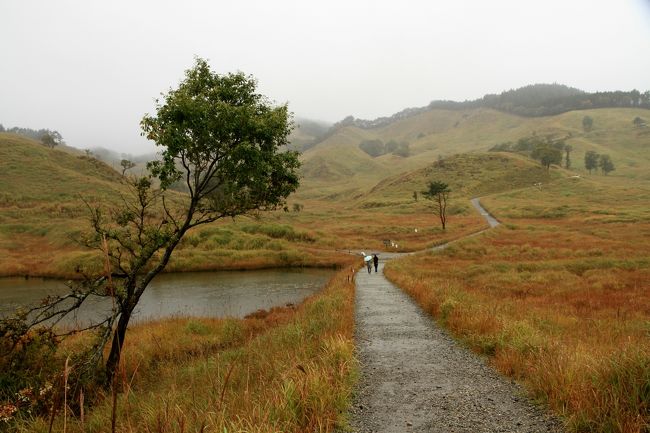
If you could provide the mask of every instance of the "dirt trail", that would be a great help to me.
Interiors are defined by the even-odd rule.
[[[396,255],[382,255],[378,273],[359,272],[356,279],[356,339],[362,374],[357,396],[352,411],[352,424],[357,432],[520,432],[561,432],[560,423],[546,415],[524,397],[522,389],[487,366],[484,360],[458,344],[425,313],[403,292],[388,281],[383,274],[383,262]]]

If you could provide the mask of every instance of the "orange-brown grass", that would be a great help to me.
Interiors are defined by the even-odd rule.
[[[480,216],[470,210],[469,204],[465,199],[453,198],[451,206],[456,209],[449,214],[447,230],[442,230],[438,218],[431,208],[431,202],[422,199],[417,203],[389,203],[384,206],[360,208],[349,204],[323,201],[303,201],[305,208],[303,212],[278,215],[277,218],[293,226],[310,230],[314,235],[315,241],[313,245],[324,249],[361,250],[386,250],[382,240],[389,239],[397,243],[398,248],[388,247],[393,251],[415,251],[453,240],[486,228],[487,224]]]
[[[480,236],[458,242],[439,252],[422,254],[391,263],[385,268],[388,277],[409,293],[429,312],[474,350],[489,355],[494,365],[504,373],[522,380],[536,397],[547,402],[553,410],[564,417],[570,430],[583,432],[647,432],[650,427],[650,239],[650,189],[632,188],[609,183],[562,180],[538,190],[530,189],[488,198],[484,202],[506,224]]]
[[[310,298],[296,309],[281,308],[255,314],[246,319],[172,319],[137,326],[130,330],[126,340],[119,386],[117,432],[212,432],[239,431],[262,432],[327,432],[346,425],[345,415],[356,373],[352,341],[354,283],[348,280],[347,271],[341,271],[332,278],[323,292]],[[67,432],[106,432],[111,430],[111,398],[106,398],[86,413],[83,426],[79,417],[67,420]],[[18,431],[47,432],[47,420],[35,420],[18,426]],[[55,423],[55,431],[61,431],[63,420],[60,415]]]

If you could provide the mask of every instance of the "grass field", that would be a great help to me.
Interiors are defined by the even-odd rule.
[[[487,110],[432,110],[377,129],[342,128],[303,155],[303,177],[299,191],[290,197],[289,206],[301,211],[277,212],[219,222],[189,233],[175,252],[166,271],[184,271],[302,266],[350,267],[356,259],[344,253],[357,251],[380,252],[387,238],[398,245],[392,251],[415,251],[455,240],[488,227],[469,204],[469,197],[484,196],[482,203],[504,223],[498,229],[454,244],[438,254],[421,254],[387,265],[386,273],[472,348],[487,355],[500,370],[523,381],[534,395],[564,417],[572,431],[645,432],[650,424],[650,245],[650,133],[632,126],[632,119],[647,112],[633,109],[605,109],[574,112],[539,118],[524,118]],[[328,431],[345,424],[343,413],[355,375],[352,342],[353,287],[340,272],[323,295],[313,298],[295,312],[281,309],[244,320],[179,319],[138,326],[128,336],[118,407],[119,432],[154,431]],[[89,228],[88,213],[80,199],[109,204],[128,192],[121,175],[95,159],[60,151],[11,134],[0,134],[0,275],[31,275],[73,278],[77,265],[100,266],[100,259],[73,240]],[[563,135],[574,148],[572,171],[554,167],[548,173],[535,162],[514,154],[482,153],[494,145],[535,134]],[[452,190],[447,230],[442,230],[429,202],[412,194],[424,190],[429,179],[448,182]],[[68,418],[67,431],[103,432],[110,426],[111,399],[102,395],[86,419]],[[383,155],[374,159],[357,147],[363,139],[408,141],[411,156]],[[617,168],[608,176],[586,174],[581,159],[587,149],[610,154]],[[18,425],[24,431],[47,431],[46,419]],[[593,131],[582,131],[582,116],[594,118]],[[61,431],[63,419],[58,416],[56,427]]]
[[[417,255],[388,265],[386,274],[471,348],[488,356],[499,370],[524,382],[533,394],[565,418],[571,431],[588,432],[645,432],[650,426],[650,256],[650,189],[647,185],[632,187],[616,179],[558,179],[539,190],[531,188],[487,197],[482,202],[505,224],[486,234],[456,243],[441,252]]]

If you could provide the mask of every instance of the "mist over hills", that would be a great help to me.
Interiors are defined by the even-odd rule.
[[[576,110],[585,110],[597,108],[633,108],[650,109],[650,91],[641,92],[637,90],[601,92],[589,93],[576,88],[554,83],[552,84],[535,84],[505,91],[499,94],[487,94],[481,98],[466,101],[434,100],[426,106],[406,108],[392,115],[369,120],[356,118],[351,115],[333,124],[329,122],[296,116],[294,120],[295,127],[290,137],[290,149],[303,152],[326,140],[342,128],[352,126],[364,129],[380,128],[433,110],[445,110],[456,111],[487,108],[522,117],[540,117],[560,114]],[[102,147],[94,147],[88,146],[88,150],[106,162],[119,164],[122,158],[138,163],[142,163],[156,158],[154,152],[142,154],[118,152]],[[0,122],[0,133],[5,131],[24,135],[37,140],[46,132],[59,132],[46,129],[35,130],[18,126],[10,127],[4,126]]]

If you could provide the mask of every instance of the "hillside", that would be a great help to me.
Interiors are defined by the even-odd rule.
[[[528,187],[538,183],[544,184],[557,179],[562,175],[556,170],[547,171],[537,163],[517,155],[506,153],[459,154],[435,162],[424,168],[389,177],[381,181],[370,190],[360,201],[367,203],[377,203],[378,197],[388,203],[394,200],[406,202],[413,201],[413,192],[422,193],[429,181],[439,181],[447,183],[455,196],[465,200],[472,197],[476,197]]]
[[[90,202],[104,203],[117,199],[126,189],[121,182],[121,176],[105,164],[95,159],[72,154],[64,150],[50,149],[29,138],[13,134],[0,133],[0,255],[3,259],[0,263],[0,274],[7,275],[35,274],[51,275],[56,273],[51,266],[69,269],[89,254],[80,251],[80,247],[73,239],[83,230],[88,229],[87,212],[81,200],[82,197]]]
[[[95,159],[55,149],[49,149],[36,141],[16,134],[0,133],[0,169],[3,173],[0,177],[0,206],[5,210],[13,205],[23,209],[41,206],[45,202],[54,202],[62,206],[71,201],[77,201],[81,193],[90,198],[102,199],[124,189],[120,184],[121,176],[105,164]]]
[[[105,207],[131,194],[121,174],[99,160],[83,155],[75,155],[63,150],[47,148],[35,140],[14,134],[0,133],[0,258],[0,276],[22,275],[67,278],[78,276],[75,270],[81,265],[91,269],[100,265],[96,251],[89,251],[77,242],[82,234],[91,232],[88,210],[82,200]],[[323,252],[318,249],[312,233],[302,229],[301,224],[287,225],[278,219],[284,213],[270,214],[260,218],[241,217],[236,220],[225,220],[188,233],[175,252],[167,271],[187,271],[261,268],[295,266],[331,266],[345,259],[332,250]],[[167,206],[173,206],[182,196],[179,192],[167,191]]]
[[[406,108],[390,116],[377,118],[372,120],[360,119],[349,116],[334,125],[335,127],[354,126],[360,127],[365,129],[382,127],[399,120],[408,118],[424,112],[436,109],[449,110],[493,109],[506,113],[528,117],[535,117],[555,115],[575,110],[583,110],[599,108],[637,108],[650,109],[650,90],[642,93],[637,90],[625,91],[586,92],[576,88],[555,83],[553,84],[535,84],[505,91],[498,94],[487,94],[480,98],[461,102],[446,100],[435,100],[431,102],[427,106]]]
[[[333,263],[334,248],[381,249],[382,239],[397,239],[401,251],[414,250],[480,229],[484,224],[467,203],[467,197],[530,187],[535,183],[547,183],[576,173],[586,176],[582,157],[587,149],[610,154],[617,168],[607,176],[593,173],[592,178],[622,184],[650,182],[650,129],[635,127],[632,119],[646,115],[642,109],[603,109],[572,112],[550,117],[524,118],[489,109],[455,110],[436,109],[403,118],[378,128],[360,128],[352,125],[340,128],[303,154],[301,188],[290,198],[289,207],[294,212],[265,214],[260,221],[243,217],[233,221],[225,221],[191,234],[175,254],[169,270],[204,270],[224,268],[246,268]],[[79,198],[103,202],[114,200],[126,191],[120,174],[95,159],[47,148],[32,140],[11,134],[0,134],[0,255],[6,258],[0,266],[0,275],[38,274],[64,276],[90,256],[71,239],[88,228],[87,211]],[[547,174],[537,162],[520,155],[487,151],[495,145],[528,137],[534,134],[564,136],[573,147],[571,172],[553,167]],[[445,233],[439,231],[427,200],[413,200],[413,191],[421,192],[433,178],[449,183],[452,190],[450,229]],[[359,145],[372,140],[382,143],[383,153],[373,157]],[[586,114],[594,119],[593,129],[586,133],[582,128],[582,119]],[[408,144],[407,153],[400,146]]]
[[[635,117],[648,118],[647,110],[630,108],[609,108],[603,109],[575,111],[547,117],[521,117],[489,109],[455,110],[434,109],[396,121],[378,128],[342,127],[303,155],[304,193],[308,195],[323,196],[331,195],[334,189],[346,189],[350,196],[364,192],[385,177],[422,168],[441,158],[460,153],[483,152],[498,144],[530,136],[534,134],[543,135],[551,134],[560,137],[568,137],[566,142],[573,146],[572,169],[579,173],[584,173],[583,156],[587,150],[610,154],[617,168],[610,176],[650,180],[650,129],[634,127],[633,121]],[[408,143],[409,155],[405,157],[389,153],[374,157],[359,148],[361,143],[369,140],[380,140],[384,143],[391,141]],[[583,116],[593,117],[593,129],[586,133],[582,127]]]

